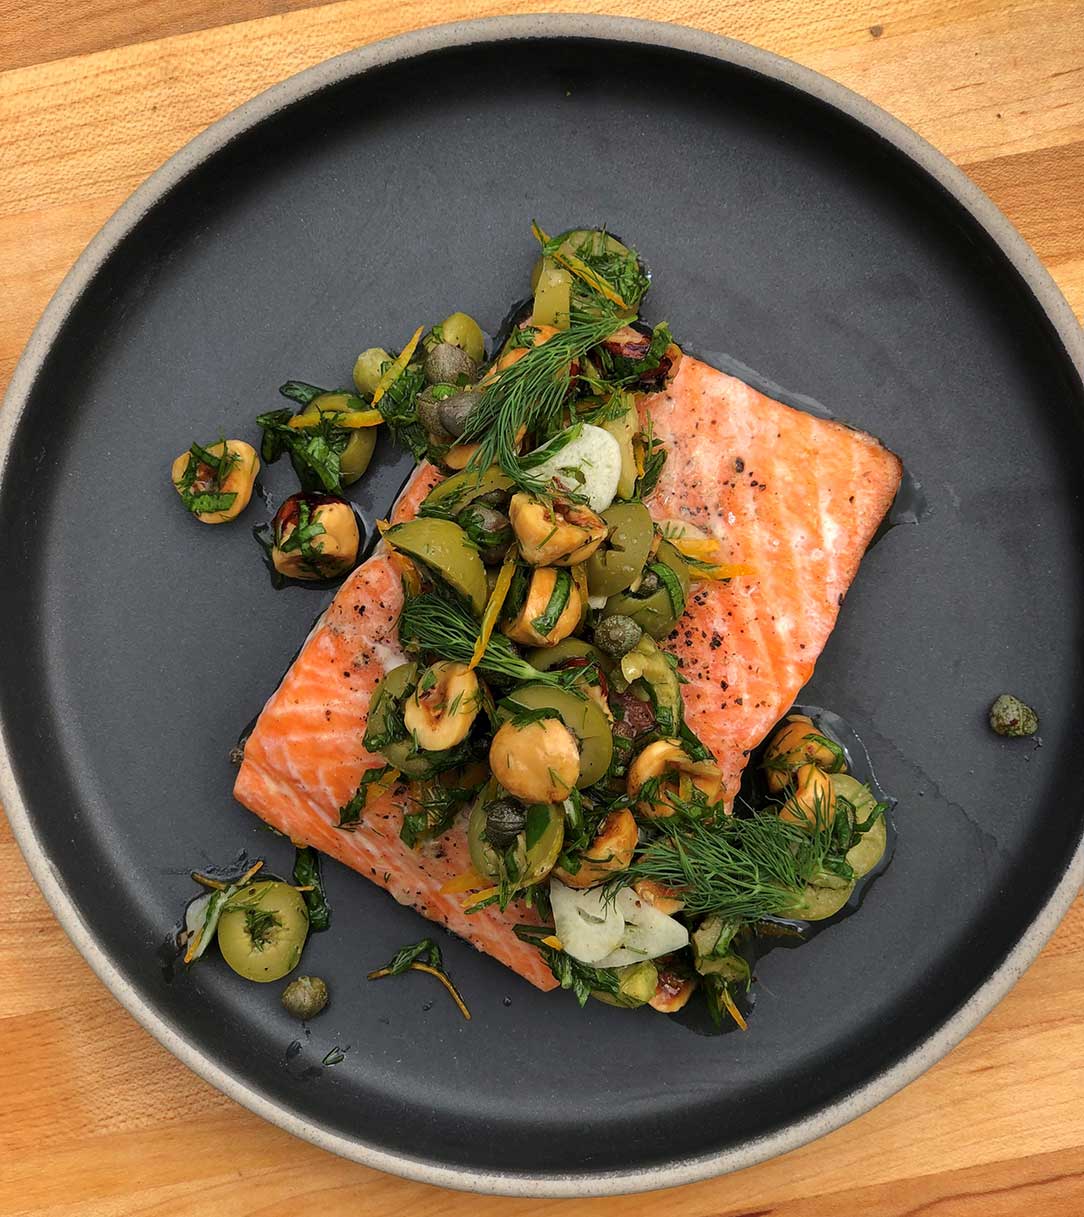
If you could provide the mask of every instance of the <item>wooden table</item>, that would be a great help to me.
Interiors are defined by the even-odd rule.
[[[338,1160],[260,1121],[197,1079],[137,1026],[95,979],[50,916],[0,816],[0,857],[5,910],[0,927],[0,1215],[261,1214],[468,1214],[580,1213],[716,1215],[993,1217],[1084,1213],[1084,901],[1079,900],[1038,961],[1013,992],[959,1048],[910,1088],[828,1139],[737,1175],[660,1194],[602,1201],[542,1203],[475,1198],[408,1183]],[[275,81],[348,48],[441,19],[544,10],[617,12],[702,26],[789,56],[851,86],[913,126],[987,190],[1037,250],[1080,317],[1084,315],[1084,3],[1001,0],[719,0],[567,4],[454,0],[442,9],[418,0],[356,0],[324,5],[298,0],[56,0],[0,1],[0,389],[54,288],[93,233],[139,182],[203,127]]]

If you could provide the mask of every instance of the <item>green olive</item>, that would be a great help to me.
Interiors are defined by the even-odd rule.
[[[608,770],[612,759],[613,739],[610,725],[604,713],[594,701],[572,691],[535,684],[522,686],[512,691],[505,701],[531,710],[546,707],[554,709],[566,727],[576,738],[581,748],[579,780],[575,784],[580,788],[585,788],[600,780]],[[514,710],[504,709],[504,717],[512,717]]]
[[[620,665],[622,675],[627,681],[641,680],[646,688],[656,719],[658,729],[668,735],[678,735],[683,718],[683,699],[677,671],[649,635],[642,634],[622,658]],[[627,618],[615,617],[606,619],[596,628],[595,637],[598,642],[599,632],[612,621],[628,620]]]
[[[351,428],[347,444],[340,456],[340,469],[343,483],[348,485],[358,481],[368,468],[375,448],[378,428],[374,427]],[[353,394],[342,392],[322,394],[314,398],[302,415],[312,415],[320,413],[342,413],[368,408],[366,402]]]
[[[413,737],[403,734],[403,704],[416,685],[418,677],[418,665],[410,661],[386,673],[373,692],[363,742],[366,749],[383,757],[386,762],[409,779],[418,780],[430,778],[456,761],[452,751],[434,752],[416,750]]]
[[[485,354],[485,342],[483,333],[477,322],[470,316],[462,312],[456,312],[447,317],[441,324],[440,328],[444,343],[452,344],[464,351],[477,363],[481,363]]]
[[[478,365],[467,352],[448,341],[434,345],[426,355],[424,366],[425,377],[431,385],[444,384],[456,385],[474,382],[477,375]]]
[[[373,347],[365,350],[358,356],[353,369],[353,381],[358,392],[370,399],[382,377],[384,365],[393,362],[393,356],[383,348]]]
[[[376,751],[380,748],[382,739],[395,734],[402,721],[401,706],[416,683],[418,664],[409,661],[388,671],[376,686],[371,697],[363,743],[367,750]]]
[[[563,808],[558,804],[533,804],[526,808],[524,829],[515,837],[515,860],[518,872],[517,889],[533,886],[547,877],[557,862],[563,844],[565,817]],[[470,857],[475,870],[485,878],[495,879],[499,876],[498,856],[487,836],[487,805],[496,786],[490,784],[473,804],[469,818],[467,834]]]
[[[326,1007],[329,997],[327,984],[319,977],[302,976],[292,981],[283,992],[281,1000],[284,1007],[290,1015],[304,1022],[315,1017]]]
[[[840,887],[827,887],[807,885],[788,909],[781,911],[781,916],[809,921],[826,919],[838,913],[848,901],[855,887],[853,880]]]
[[[511,479],[496,464],[482,473],[480,477],[473,472],[463,471],[452,475],[434,486],[422,504],[425,514],[456,514],[470,504],[483,499],[492,506],[502,507],[506,505],[513,484]],[[492,502],[490,495],[503,496],[503,501]]]
[[[846,860],[853,870],[856,879],[865,876],[879,863],[884,854],[887,841],[887,829],[883,813],[873,825],[846,854]],[[833,797],[846,799],[855,809],[855,819],[858,824],[865,822],[877,805],[876,797],[855,778],[847,774],[831,774]]]
[[[478,552],[460,526],[448,520],[429,517],[420,517],[392,527],[384,536],[393,548],[423,563],[466,599],[476,616],[481,617],[487,600],[487,587],[485,567]]]
[[[534,284],[534,301],[531,321],[533,325],[567,329],[570,322],[572,276],[568,271],[548,259],[544,259],[542,268]]]
[[[368,469],[375,449],[378,429],[375,427],[353,428],[345,449],[340,455],[340,465],[342,481],[346,486],[359,480]]]
[[[640,430],[640,421],[634,398],[630,394],[625,412],[616,418],[604,421],[601,426],[617,440],[621,451],[621,469],[616,494],[617,499],[632,499],[638,474],[633,441]]]
[[[259,982],[277,981],[297,967],[309,929],[308,915],[302,894],[288,884],[277,881],[259,881],[248,884],[229,900],[219,920],[217,933],[220,950],[228,965],[243,978]]]
[[[680,605],[675,605],[664,582],[648,569],[653,579],[649,582],[645,574],[645,584],[654,587],[647,595],[643,594],[643,584],[636,594],[628,591],[609,597],[603,611],[603,618],[620,614],[631,618],[655,639],[664,638],[671,631],[684,610],[691,584],[688,568],[678,552],[669,542],[662,541],[654,562],[669,569],[676,577],[680,592]]]
[[[586,244],[588,254],[596,256],[604,252],[625,254],[629,252],[628,248],[614,236],[597,229],[569,229],[560,234],[561,242],[560,251],[579,255]],[[531,277],[531,290],[535,291],[545,260],[540,257],[533,267]]]
[[[656,965],[649,960],[614,969],[618,979],[618,991],[617,995],[598,990],[592,990],[592,996],[605,1004],[625,1008],[637,1008],[649,1002],[655,995],[658,984],[658,971]]]
[[[607,539],[587,561],[588,588],[591,595],[611,597],[628,588],[642,571],[654,537],[654,526],[648,509],[640,502],[614,503],[601,514],[607,525]]]
[[[551,647],[540,647],[528,651],[525,656],[528,663],[538,671],[549,671],[559,667],[570,659],[587,659],[595,662],[604,670],[608,669],[610,662],[596,646],[574,637],[567,637]]]
[[[402,705],[417,681],[417,663],[404,663],[387,673],[373,690],[363,743],[366,749],[379,755],[408,778],[419,779],[431,776],[432,766],[429,757],[415,752],[412,738],[399,738],[387,743],[388,738],[402,734]]]

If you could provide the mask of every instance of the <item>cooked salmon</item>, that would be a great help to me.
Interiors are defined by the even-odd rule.
[[[715,753],[732,797],[749,753],[786,710],[814,668],[863,554],[899,487],[899,460],[869,435],[789,408],[688,356],[668,390],[643,397],[641,407],[670,451],[650,508],[657,519],[681,518],[719,540],[719,561],[741,564],[752,573],[730,581],[697,583],[684,618],[664,645],[676,654],[687,683],[683,688],[688,723]],[[311,844],[355,869],[428,918],[449,928],[543,990],[556,986],[536,950],[517,939],[511,927],[526,917],[522,906],[465,913],[462,895],[442,890],[471,868],[464,833],[458,826],[415,851],[400,841],[399,830],[410,800],[405,785],[372,797],[355,831],[338,829],[339,808],[349,800],[365,770],[384,763],[361,744],[370,697],[383,673],[404,661],[395,630],[403,589],[390,556],[378,552],[347,579],[260,716],[247,741],[234,792],[240,802],[298,843]],[[392,521],[411,518],[440,474],[424,465],[411,478],[396,504]]]
[[[663,645],[679,659],[687,723],[719,759],[729,798],[736,794],[747,757],[794,701],[826,643],[866,549],[896,496],[903,472],[900,459],[869,434],[783,405],[736,379],[686,355],[669,389],[643,398],[640,406],[669,455],[649,506],[655,519],[677,518],[693,524],[719,541],[718,562],[740,566],[751,572],[728,581],[697,583],[681,622]]]

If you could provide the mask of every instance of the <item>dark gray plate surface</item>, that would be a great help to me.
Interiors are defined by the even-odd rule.
[[[256,1110],[340,1153],[437,1183],[555,1194],[665,1185],[745,1164],[824,1132],[888,1094],[947,1050],[1009,986],[1052,929],[1078,882],[1081,652],[1081,336],[1053,286],[998,213],[936,154],[883,114],[822,79],[756,51],[671,27],[553,17],[429,31],[336,60],[258,99],[174,159],[108,227],[61,290],[18,371],[3,416],[0,699],[7,756],[2,789],[22,846],[66,928],[129,1008],[186,1061]],[[249,986],[214,958],[169,980],[159,950],[192,888],[186,871],[245,851],[283,873],[292,851],[231,799],[230,743],[269,694],[329,592],[271,589],[249,529],[268,514],[257,501],[238,526],[206,529],[185,516],[167,479],[168,459],[195,438],[248,435],[284,378],[346,382],[355,352],[374,342],[399,347],[415,325],[462,307],[494,329],[532,262],[531,216],[550,229],[603,221],[638,246],[656,274],[647,309],[695,351],[723,350],[884,438],[925,485],[932,511],[920,528],[897,529],[869,554],[805,698],[842,712],[865,739],[883,786],[899,798],[897,856],[858,914],[800,949],[766,957],[751,1032],[707,1040],[667,1020],[539,994],[497,964],[444,935],[445,956],[475,1015],[468,1025],[424,977],[367,986],[363,974],[428,927],[351,871],[327,864],[335,926],[311,940],[304,968],[328,978],[335,1000],[306,1038],[278,1006],[279,986]],[[1043,717],[1042,745],[999,741],[984,725],[985,706],[1006,687],[1036,703]],[[370,518],[385,511],[408,463],[389,447],[355,496]],[[276,500],[293,488],[286,462],[263,477]],[[337,1067],[318,1067],[334,1043],[350,1049]]]

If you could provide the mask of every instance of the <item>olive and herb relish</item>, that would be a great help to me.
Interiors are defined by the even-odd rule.
[[[822,919],[838,912],[885,851],[885,807],[847,771],[842,749],[802,716],[790,715],[767,744],[756,804],[737,807],[709,748],[686,724],[677,662],[660,644],[681,620],[696,582],[748,573],[717,562],[717,543],[684,520],[654,520],[648,505],[668,457],[640,400],[670,383],[683,357],[665,322],[647,329],[637,319],[651,277],[636,252],[605,231],[577,229],[550,237],[534,226],[541,252],[532,276],[533,302],[489,355],[480,326],[463,312],[413,336],[397,355],[375,346],[357,356],[351,388],[330,390],[291,380],[279,390],[292,406],[260,415],[261,457],[269,464],[288,454],[302,487],[276,514],[269,548],[276,571],[295,579],[345,575],[357,561],[359,532],[344,490],[367,471],[381,423],[398,443],[445,473],[410,520],[382,530],[403,574],[404,601],[397,632],[408,661],[388,671],[371,698],[363,745],[386,763],[366,771],[353,797],[340,810],[339,828],[356,830],[376,792],[404,786],[409,799],[399,835],[412,848],[426,848],[447,832],[465,832],[472,869],[457,880],[468,912],[520,902],[542,923],[515,927],[577,998],[674,1013],[700,988],[713,1018],[745,1026],[738,1000],[751,981],[750,942],[767,918]],[[215,928],[231,966],[257,980],[285,974],[299,961],[298,926],[318,928],[310,865],[300,862],[294,886],[239,882],[211,895],[190,927],[189,955],[201,953]],[[185,505],[209,523],[233,518],[247,503],[259,463],[252,448],[233,440],[181,454],[172,474]],[[371,979],[421,970],[436,975],[467,1014],[429,939],[403,950]],[[286,1006],[316,1011],[328,997],[317,977]]]

